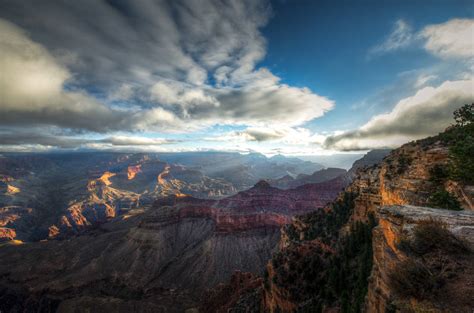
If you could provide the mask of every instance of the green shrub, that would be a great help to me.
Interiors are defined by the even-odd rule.
[[[450,162],[449,175],[451,179],[464,182],[469,184],[474,183],[474,117],[474,104],[467,104],[454,112],[454,118],[457,123],[438,136],[443,142],[449,146]]]
[[[434,183],[439,186],[443,184],[448,178],[449,176],[449,172],[448,167],[438,164],[437,164],[431,168],[429,172],[430,172],[430,181]]]
[[[412,162],[412,159],[408,156],[404,154],[401,154],[398,159],[398,165],[397,172],[398,174],[402,174],[408,169]]]
[[[450,175],[453,179],[465,182],[470,184],[474,183],[474,125],[471,124],[463,128],[471,128],[470,132],[466,132],[463,136],[450,147],[451,162]]]
[[[459,201],[458,201],[456,197],[449,192],[443,189],[441,189],[433,193],[429,199],[428,203],[431,207],[444,209],[451,210],[462,210],[462,208]]]
[[[418,255],[422,255],[433,252],[439,251],[447,255],[465,254],[470,252],[467,244],[453,235],[447,228],[445,224],[436,220],[429,220],[417,225],[413,231],[413,239],[407,242],[408,246],[408,249]]]
[[[455,111],[453,115],[457,125],[461,126],[466,126],[474,122],[474,103],[470,104],[467,104]]]
[[[356,198],[356,194],[345,192],[342,198],[335,201],[331,206],[331,210],[327,213],[324,209],[319,209],[299,217],[307,226],[307,228],[303,229],[304,239],[306,240],[319,239],[324,243],[328,244],[337,238],[339,230],[348,220],[354,208],[354,199]],[[291,223],[286,229],[286,233],[291,241],[300,241],[299,233]]]

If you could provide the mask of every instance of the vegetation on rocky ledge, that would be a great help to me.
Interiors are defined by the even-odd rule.
[[[452,210],[462,210],[462,206],[454,194],[445,189],[445,185],[448,180],[459,182],[463,184],[474,184],[474,104],[467,104],[454,112],[454,119],[456,123],[437,136],[422,140],[421,143],[425,145],[437,140],[441,140],[445,145],[449,147],[449,163],[444,166],[439,164],[430,169],[430,180],[434,185],[436,189],[429,198],[428,205],[435,208],[440,208]]]
[[[460,203],[454,195],[447,191],[443,189],[439,188],[438,190],[431,195],[428,202],[429,206],[436,208],[446,209],[451,210],[462,210]]]
[[[335,201],[331,206],[331,210],[327,213],[324,209],[317,210],[308,214],[301,216],[300,219],[306,226],[303,230],[303,234],[304,240],[310,241],[308,240],[318,239],[326,244],[330,244],[333,240],[337,238],[340,229],[348,220],[354,209],[354,200],[357,195],[345,191],[342,198]],[[290,240],[296,242],[300,241],[300,235],[293,224],[287,226],[286,231]]]
[[[454,112],[454,118],[457,123],[440,135],[441,138],[449,147],[451,162],[449,168],[449,175],[451,179],[470,184],[474,183],[474,103],[470,104],[467,104]]]
[[[306,227],[303,231],[304,240],[300,240],[299,234],[294,225],[290,225],[287,230],[290,240],[295,244],[275,254],[272,260],[272,265],[275,271],[273,283],[286,289],[291,300],[300,303],[297,312],[322,312],[324,308],[337,307],[343,312],[361,312],[367,291],[368,281],[372,266],[372,229],[375,225],[375,218],[371,215],[368,223],[356,222],[352,223],[348,232],[338,239],[342,227],[346,225],[354,207],[354,200],[356,195],[346,192],[341,199],[335,202],[329,212],[319,210],[306,215],[301,218]]]
[[[389,275],[390,279],[397,301],[394,301],[399,308],[403,307],[404,302],[414,300],[419,301],[419,306],[436,305],[437,301],[442,301],[447,296],[450,285],[456,282],[458,275],[462,275],[466,264],[472,261],[472,254],[467,243],[453,235],[442,222],[435,220],[428,220],[414,227],[412,236],[403,238],[398,245],[398,248],[408,256],[405,261],[399,263],[396,267]]]

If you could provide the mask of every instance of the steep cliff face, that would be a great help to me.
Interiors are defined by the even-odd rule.
[[[18,233],[23,234],[27,233],[29,228],[31,227],[33,223],[31,215],[33,209],[16,206],[7,206],[5,207],[0,207],[0,240],[9,240],[18,239]],[[20,236],[21,239],[24,239],[24,236]]]
[[[10,228],[0,227],[0,242],[11,240],[13,240],[15,237],[16,239],[16,234],[15,230]]]
[[[273,256],[267,267],[264,298],[265,309],[269,312],[317,312],[334,310],[336,312],[344,307],[353,307],[356,312],[362,306],[365,294],[357,289],[370,273],[371,241],[371,230],[374,224],[374,220],[369,218],[368,224],[352,222],[348,231],[344,233],[340,231],[347,222],[354,208],[354,195],[345,191],[338,199],[323,210],[312,212],[294,219],[292,224],[284,228],[279,245],[280,249]]]

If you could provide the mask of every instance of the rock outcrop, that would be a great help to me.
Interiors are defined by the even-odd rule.
[[[358,195],[352,220],[365,220],[369,213],[375,213],[381,206],[392,205],[402,205],[429,206],[430,196],[440,187],[438,182],[432,180],[432,170],[437,167],[446,168],[449,160],[448,147],[439,141],[429,144],[420,141],[407,144],[393,151],[377,166],[370,167],[363,171],[359,171],[357,176],[347,190]],[[463,208],[470,210],[474,210],[472,205],[474,197],[472,186],[456,183],[448,180],[442,187],[452,190],[457,196]]]
[[[431,221],[442,223],[449,231],[457,237],[468,242],[474,249],[474,211],[452,211],[407,205],[403,206],[396,205],[383,207],[377,211],[379,224],[373,231],[373,257],[374,263],[369,283],[366,307],[366,312],[371,313],[388,312],[392,301],[395,297],[390,276],[400,263],[410,257],[398,246],[403,239],[411,236],[414,228],[418,225]],[[449,290],[453,284],[448,288],[448,292],[453,293],[449,298],[453,300],[451,304],[447,300],[442,304],[447,312],[470,312],[474,304],[474,286],[472,282],[474,271],[474,259],[471,258],[463,272],[456,278],[456,283],[462,290],[462,294],[455,290]],[[457,262],[462,262],[458,257]],[[439,312],[444,309],[440,307]]]
[[[0,227],[0,242],[16,239],[16,231],[13,229],[4,227]]]

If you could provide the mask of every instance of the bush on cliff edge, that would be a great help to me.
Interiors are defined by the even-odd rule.
[[[458,274],[459,266],[458,264],[459,260],[471,254],[468,244],[455,236],[449,231],[444,223],[436,220],[427,220],[414,227],[412,237],[402,239],[398,247],[402,251],[409,257],[406,260],[399,263],[389,275],[391,285],[397,296],[403,299],[407,299],[414,298],[418,300],[435,300],[439,295],[443,293],[443,289],[448,281],[455,279]]]

